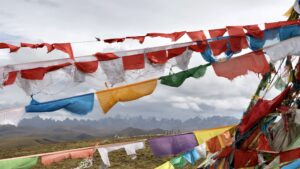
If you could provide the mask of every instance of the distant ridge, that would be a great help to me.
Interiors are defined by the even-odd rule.
[[[64,121],[44,120],[38,117],[31,119],[26,119],[22,120],[19,126],[21,127],[28,126],[34,127],[45,128],[56,126],[68,126],[69,128],[81,126],[89,127],[93,129],[97,129],[104,128],[117,131],[118,130],[122,130],[129,127],[141,129],[146,130],[150,130],[156,128],[164,130],[176,130],[187,131],[213,127],[234,124],[239,122],[239,119],[233,117],[225,116],[214,116],[206,118],[202,118],[198,117],[193,118],[183,121],[175,119],[161,119],[159,120],[155,118],[143,118],[141,116],[137,117],[129,118],[113,117],[105,118],[98,121],[89,120],[85,121],[73,120],[68,119]],[[1,126],[0,129],[1,132]]]
[[[215,116],[203,119],[198,117],[189,119],[185,121],[170,119],[164,119],[158,120],[155,118],[149,118],[145,119],[141,117],[131,118],[126,119],[118,117],[112,118],[107,118],[97,121],[87,120],[89,121],[67,120],[63,121],[45,120],[37,117],[32,119],[24,119],[18,127],[10,126],[0,126],[0,148],[36,146],[47,144],[53,144],[63,142],[86,140],[103,138],[124,137],[128,137],[148,135],[167,134],[176,134],[181,132],[197,130],[197,129],[208,128],[232,124],[236,124],[239,120],[231,117],[226,117]]]

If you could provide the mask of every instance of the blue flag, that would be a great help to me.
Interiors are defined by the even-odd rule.
[[[64,109],[72,113],[78,114],[81,115],[85,115],[93,110],[94,102],[94,95],[92,92],[91,94],[87,94],[73,97],[69,98],[61,99],[58,100],[41,103],[33,99],[32,100],[29,105],[25,107],[26,112],[51,112],[56,111],[60,109]]]
[[[187,152],[183,154],[183,157],[190,163],[194,165],[196,161],[200,159],[200,155],[196,149],[194,149],[192,150]]]
[[[280,28],[279,33],[280,42],[281,41],[285,40],[295,37],[300,36],[300,26],[296,25],[289,25],[291,26],[287,26]]]

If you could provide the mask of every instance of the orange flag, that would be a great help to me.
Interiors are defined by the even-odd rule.
[[[151,79],[153,80],[149,80],[132,84],[128,85],[105,90],[97,92],[96,91],[96,95],[104,113],[106,113],[118,102],[125,102],[135,100],[144,96],[146,96],[152,94],[157,84],[157,79]]]

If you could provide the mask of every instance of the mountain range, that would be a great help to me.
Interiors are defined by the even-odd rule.
[[[19,147],[30,146],[63,142],[75,141],[91,139],[103,139],[115,137],[129,137],[145,135],[174,134],[201,129],[234,124],[238,123],[238,119],[231,117],[214,116],[207,118],[200,118],[198,117],[189,119],[184,121],[172,119],[168,119],[144,118],[140,117],[130,118],[113,117],[102,119],[98,121],[86,120],[88,121],[68,120],[70,119],[64,121],[44,120],[38,117],[22,120],[18,127],[12,126],[0,126],[0,148]]]

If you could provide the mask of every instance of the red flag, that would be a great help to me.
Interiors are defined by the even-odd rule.
[[[45,45],[47,48],[48,53],[54,50],[54,48],[51,44],[45,43],[35,44],[25,43],[21,43],[21,47],[25,47],[34,48],[32,49],[37,48],[43,48]]]
[[[218,152],[216,151],[221,151],[222,149],[222,147],[218,138],[218,136],[216,136],[212,138],[207,141],[206,144],[208,152],[213,153]]]
[[[167,52],[164,50],[160,50],[162,51],[150,52],[146,54],[148,59],[149,59],[150,62],[157,64],[165,64],[168,60]]]
[[[126,56],[122,57],[123,64],[124,68],[124,70],[128,70],[143,69],[145,66],[144,54],[136,54],[138,55],[134,55]]]
[[[182,31],[180,32],[176,32],[172,33],[173,37],[172,38],[171,37],[172,41],[176,41],[182,37],[186,32],[187,31]]]
[[[116,43],[122,42],[126,39],[124,38],[114,38],[110,39],[105,39],[104,42],[109,43],[113,43],[118,42]]]
[[[271,149],[273,148],[271,148],[268,140],[264,134],[261,134],[258,139],[258,143],[257,150],[268,152],[274,151]]]
[[[256,166],[258,163],[258,156],[256,151],[247,151],[237,150],[238,149],[234,150],[234,168],[240,168]]]
[[[182,37],[185,33],[185,31],[182,31],[182,32],[166,33],[149,33],[145,36],[154,37],[160,37],[169,38],[173,41],[176,41]]]
[[[0,49],[4,49],[9,48],[10,50],[10,52],[14,52],[18,51],[20,47],[15,46],[10,44],[4,43],[0,43]]]
[[[236,52],[240,51],[245,48],[248,48],[248,43],[245,36],[245,33],[242,26],[227,26],[227,30],[230,37],[229,36],[229,41],[232,52]]]
[[[142,44],[144,42],[145,38],[145,36],[131,36],[129,37],[125,37],[128,39],[134,39],[140,41],[138,42]]]
[[[199,31],[187,32],[187,34],[192,40],[193,41],[202,41],[206,40],[206,37],[203,31],[201,30]]]
[[[213,53],[214,56],[218,56],[219,55],[227,50],[227,39],[219,39],[221,40],[216,40],[209,42],[209,44]]]
[[[99,52],[93,55],[98,58],[99,61],[106,61],[116,59],[120,57],[118,56],[113,53],[101,53]]]
[[[68,54],[70,58],[74,60],[74,57],[72,47],[70,43],[55,43],[51,45],[53,46],[52,47],[55,49],[59,50]]]
[[[258,25],[246,25],[248,26],[244,26],[244,29],[248,30],[247,31],[247,33],[245,34],[252,36],[256,38],[263,39],[264,37],[264,31],[261,30]]]
[[[218,159],[223,158],[225,158],[229,156],[234,150],[230,145],[229,147],[225,147],[218,155],[216,158]]]
[[[294,149],[283,152],[280,153],[280,163],[282,163],[292,161],[297,159],[300,158],[300,148],[296,148],[298,149]]]
[[[238,128],[242,135],[243,134],[249,130],[252,126],[264,117],[275,110],[282,102],[285,99],[289,92],[291,88],[292,87],[287,87],[283,92],[273,99],[271,100],[265,100],[261,99],[257,101],[257,102],[249,111],[245,116],[243,116],[241,124],[238,127]]]
[[[15,82],[17,75],[18,71],[13,71],[15,72],[9,72],[8,77],[6,80],[6,82],[5,80],[3,84],[4,86],[11,85]]]
[[[188,48],[193,51],[196,52],[204,52],[206,49],[208,45],[209,44],[205,41],[200,41],[202,42],[198,42],[197,45],[190,45]]]
[[[242,51],[240,50],[248,48],[248,44],[247,40],[245,36],[241,37],[229,37],[230,48],[232,52],[235,52],[233,53],[237,52]]]
[[[277,28],[284,26],[292,25],[297,24],[299,24],[299,21],[298,20],[295,20],[291,21],[282,21],[270,23],[265,23],[265,30]]]
[[[176,48],[167,50],[168,52],[168,59],[181,55],[182,53],[186,51],[187,47],[179,47],[181,48]]]
[[[92,61],[80,62],[75,62],[75,64],[78,70],[82,71],[80,72],[89,73],[93,73],[97,71],[98,67],[98,62],[99,62],[97,59],[96,61]]]
[[[209,35],[210,33],[211,38],[215,38],[220,37],[224,35],[226,31],[226,28],[221,28],[219,29],[215,29],[209,30]]]
[[[233,58],[227,61],[218,63],[214,63],[213,66],[215,72],[217,76],[219,76],[227,78],[231,80],[238,76],[244,75],[248,73],[248,71],[252,71],[252,72],[264,74],[270,71],[270,68],[268,63],[262,51],[256,51],[241,56],[239,57]]]
[[[21,77],[25,79],[34,80],[43,80],[44,77],[46,73],[60,69],[67,66],[71,65],[71,63],[63,63],[65,64],[61,64],[47,67],[42,67],[31,69],[26,70],[22,70],[20,71],[21,73]]]
[[[228,26],[226,27],[228,32],[229,36],[245,36],[245,33],[242,26]]]

